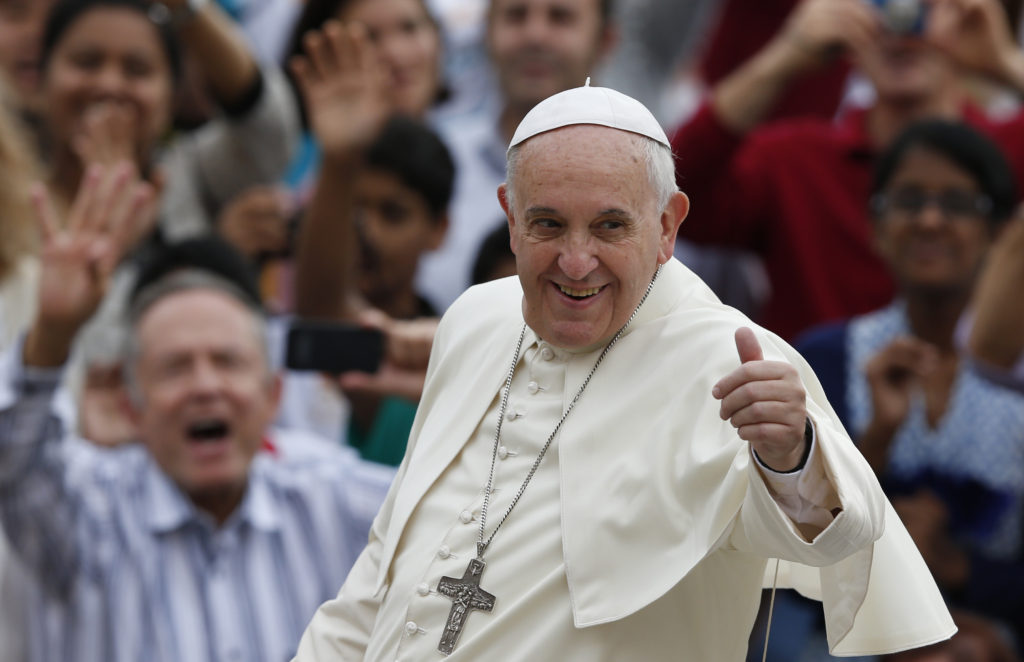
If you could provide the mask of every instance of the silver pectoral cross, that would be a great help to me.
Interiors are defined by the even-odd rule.
[[[442,577],[437,588],[439,593],[450,598],[453,602],[443,634],[437,649],[446,655],[451,654],[461,634],[470,610],[492,611],[495,600],[495,596],[479,588],[480,578],[485,564],[479,557],[471,560],[462,578]]]

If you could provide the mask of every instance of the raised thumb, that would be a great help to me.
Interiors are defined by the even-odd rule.
[[[735,342],[741,363],[746,363],[752,361],[763,360],[763,353],[754,332],[749,327],[740,327],[735,333]]]

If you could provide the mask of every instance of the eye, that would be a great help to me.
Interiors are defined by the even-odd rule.
[[[153,69],[149,63],[141,59],[135,58],[129,58],[124,63],[124,71],[127,77],[134,78],[143,78],[149,76]]]

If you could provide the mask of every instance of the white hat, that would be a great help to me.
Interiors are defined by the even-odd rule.
[[[650,111],[637,100],[609,88],[591,87],[589,76],[584,86],[560,92],[540,102],[527,114],[517,128],[508,149],[538,134],[571,125],[586,124],[600,125],[643,135],[671,148],[667,135]]]

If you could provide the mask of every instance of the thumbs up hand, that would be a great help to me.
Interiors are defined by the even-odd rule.
[[[766,361],[756,337],[751,329],[742,326],[735,332],[735,341],[741,364],[738,368],[719,381],[712,389],[712,395],[721,402],[720,415],[723,420],[729,420],[737,430],[739,437],[749,442],[763,464],[778,472],[789,472],[800,466],[805,450],[806,394],[795,368],[788,363],[777,361]]]

